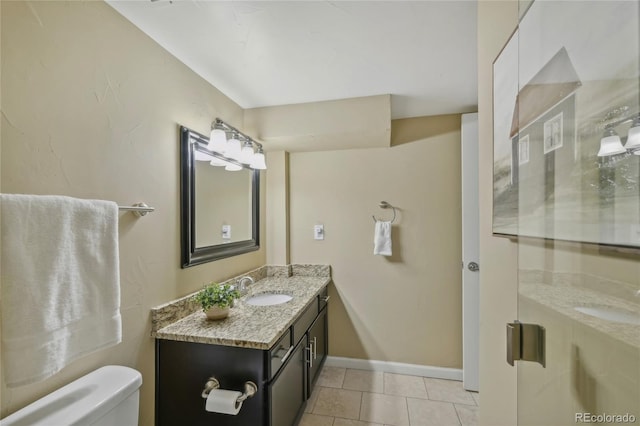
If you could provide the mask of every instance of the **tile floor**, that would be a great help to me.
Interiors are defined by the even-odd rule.
[[[461,382],[371,371],[330,367],[325,366],[308,403],[299,426],[476,426],[479,403],[479,394],[463,390]]]

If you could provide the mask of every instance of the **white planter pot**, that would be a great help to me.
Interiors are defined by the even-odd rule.
[[[230,308],[229,306],[222,308],[216,305],[209,309],[205,312],[207,319],[212,320],[218,320],[226,318],[229,314]]]

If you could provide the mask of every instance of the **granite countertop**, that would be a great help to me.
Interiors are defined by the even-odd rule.
[[[638,325],[601,319],[578,311],[575,307],[602,307],[626,313],[639,313],[640,306],[634,301],[627,300],[592,289],[581,287],[567,283],[559,283],[549,284],[537,282],[520,282],[519,287],[519,293],[527,298],[550,308],[573,320],[593,328],[634,347],[640,348],[640,334]]]
[[[264,271],[257,270],[244,275],[253,275],[259,278],[254,284],[250,285],[247,294],[237,300],[226,319],[209,322],[199,306],[190,305],[189,309],[198,310],[174,321],[161,320],[168,311],[185,302],[189,296],[159,307],[152,309],[152,336],[161,339],[251,348],[265,350],[271,348],[305,308],[331,280],[328,266],[307,265],[303,268],[298,268],[298,275],[294,264],[291,275],[280,273],[266,275]],[[293,297],[291,301],[282,304],[269,306],[254,306],[246,303],[246,299],[252,295],[264,292],[286,293]]]

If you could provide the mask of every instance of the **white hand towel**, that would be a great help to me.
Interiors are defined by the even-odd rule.
[[[387,221],[376,221],[375,225],[374,236],[374,255],[392,256],[391,228],[391,222]]]
[[[5,382],[10,387],[25,385],[50,377],[74,360],[97,350],[120,343],[122,334],[121,328],[118,244],[118,207],[113,201],[81,200],[68,197],[1,194],[2,269],[2,346]]]

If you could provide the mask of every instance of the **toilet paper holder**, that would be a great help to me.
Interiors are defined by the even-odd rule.
[[[244,392],[238,398],[236,402],[240,403],[244,402],[247,398],[254,396],[257,391],[257,386],[254,382],[250,381],[246,381],[244,385]],[[203,399],[207,399],[211,390],[216,389],[220,389],[220,382],[213,376],[208,378],[208,380],[205,384],[204,389],[201,395]]]

